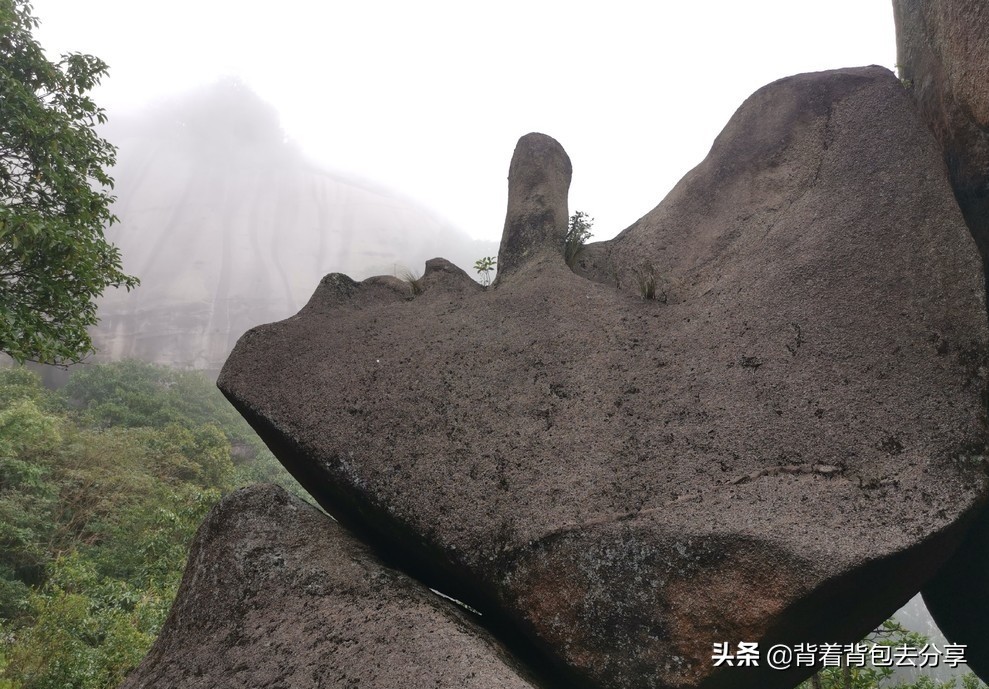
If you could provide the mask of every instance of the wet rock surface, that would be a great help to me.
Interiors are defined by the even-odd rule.
[[[529,689],[533,686],[506,662],[505,652],[465,613],[405,576],[382,565],[368,550],[320,511],[274,486],[257,486],[231,494],[211,512],[197,534],[179,595],[161,634],[145,661],[127,678],[121,689],[155,688],[366,687],[382,689],[455,687]]]
[[[298,316],[247,332],[221,372],[219,386],[320,503],[429,584],[463,599],[522,634],[575,682],[604,687],[790,687],[800,675],[712,666],[712,643],[857,641],[911,597],[950,555],[987,490],[983,466],[986,321],[981,263],[943,172],[938,147],[896,77],[879,67],[794,76],[764,87],[743,104],[702,162],[651,212],[611,242],[589,246],[575,275],[557,250],[526,251],[534,232],[555,237],[556,220],[505,233],[500,259],[513,265],[490,290],[470,284],[454,271],[432,271],[429,286],[413,298],[379,282],[328,275]],[[530,175],[513,166],[511,183]]]

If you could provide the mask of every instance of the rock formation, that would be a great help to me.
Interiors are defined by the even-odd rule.
[[[989,5],[979,0],[894,0],[898,51],[901,74],[920,111],[942,147],[944,159],[962,212],[985,257],[989,257]],[[936,621],[949,639],[968,644],[967,655],[969,664],[985,681],[989,681],[989,513],[984,513],[970,536],[935,581],[925,588],[924,597]]]
[[[763,87],[741,106],[703,161],[652,211],[612,241],[588,248],[579,276],[566,267],[561,248],[569,168],[563,149],[543,135],[522,137],[511,164],[509,212],[497,286],[485,291],[449,263],[434,261],[414,299],[388,278],[355,282],[342,274],[327,275],[298,316],[251,330],[240,340],[220,375],[219,385],[297,478],[329,512],[382,548],[427,584],[468,602],[497,623],[520,634],[572,681],[599,687],[790,687],[808,672],[713,666],[713,643],[849,642],[860,638],[910,598],[952,553],[987,494],[984,466],[987,323],[981,263],[944,173],[939,149],[897,78],[874,67],[800,75]]]
[[[541,252],[558,253],[565,240],[568,221],[567,199],[572,173],[571,161],[559,143],[544,134],[532,133],[523,137],[518,143],[511,162],[509,173],[508,208],[498,258],[499,276],[510,274]]]
[[[245,689],[283,687],[298,689],[355,686],[371,689],[422,688],[533,689],[498,644],[464,612],[412,580],[380,563],[369,551],[318,510],[274,486],[257,486],[233,493],[212,510],[196,536],[176,604],[151,652],[120,689],[179,687],[187,689]]]
[[[402,275],[403,268],[414,269],[442,249],[450,260],[466,265],[494,250],[493,243],[476,242],[412,202],[365,182],[321,170],[285,140],[274,111],[237,82],[224,82],[160,105],[155,112],[116,120],[106,134],[120,149],[115,175],[119,224],[112,226],[108,236],[121,249],[125,269],[143,280],[138,290],[109,292],[100,304],[101,324],[93,335],[102,359],[134,358],[170,365],[217,372],[238,338],[255,323],[283,319],[297,312],[321,277],[334,269],[363,277],[384,273]]]
[[[989,255],[989,80],[989,6],[981,0],[893,0],[897,33],[898,66],[903,80],[913,96],[924,118],[940,143],[959,204],[984,255]]]

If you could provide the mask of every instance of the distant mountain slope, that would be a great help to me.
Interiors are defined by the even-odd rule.
[[[121,221],[108,234],[121,250],[125,269],[141,278],[143,286],[132,292],[116,291],[105,296],[100,307],[101,323],[94,335],[101,359],[136,358],[174,366],[218,370],[238,337],[251,326],[292,316],[308,299],[322,275],[342,271],[356,278],[407,271],[421,272],[425,260],[440,255],[468,269],[479,257],[497,253],[496,243],[475,241],[413,202],[364,182],[320,170],[283,137],[275,111],[240,83],[227,81],[163,104],[145,116],[120,119],[105,134],[119,147],[115,212]]]

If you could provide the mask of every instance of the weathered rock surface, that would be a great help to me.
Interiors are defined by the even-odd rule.
[[[958,201],[984,256],[989,254],[989,75],[989,6],[982,0],[894,0],[899,69],[924,117],[941,145]]]
[[[398,572],[383,566],[365,547],[319,511],[275,486],[257,486],[234,493],[215,507],[197,533],[178,597],[159,639],[141,665],[126,680],[121,689],[147,688],[191,689],[281,687],[325,689],[357,686],[382,689],[455,687],[529,689],[533,686],[506,662],[505,652],[463,612]]]
[[[924,118],[940,143],[959,205],[984,257],[989,257],[989,5],[980,0],[894,0],[899,65],[902,75]],[[971,666],[984,680],[989,681],[989,514],[983,514],[974,532],[933,583],[924,589],[924,597],[932,614],[950,640],[968,645],[967,654]]]
[[[384,546],[420,578],[513,625],[577,681],[599,687],[790,687],[800,674],[712,665],[713,642],[849,642],[864,635],[913,595],[949,556],[987,493],[984,466],[973,458],[984,446],[987,330],[981,263],[940,164],[940,151],[896,77],[876,67],[795,76],[762,88],[743,104],[702,163],[654,210],[610,243],[589,248],[582,278],[568,269],[559,251],[515,251],[515,269],[502,274],[495,289],[483,290],[452,271],[434,272],[432,284],[413,300],[380,283],[329,275],[297,317],[248,331],[226,363],[218,384],[289,468],[326,508]],[[669,286],[664,300],[640,297],[650,274]],[[557,231],[555,221],[540,224],[547,236]],[[544,160],[516,149],[515,159]]]
[[[498,267],[500,276],[508,275],[541,252],[559,253],[559,247],[564,244],[568,222],[567,198],[572,175],[571,161],[561,145],[551,137],[538,133],[531,133],[522,137],[516,147],[509,169],[508,209],[499,252]]]

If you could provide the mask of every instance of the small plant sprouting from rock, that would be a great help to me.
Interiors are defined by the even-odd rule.
[[[424,289],[423,280],[422,276],[411,270],[407,270],[402,273],[401,278],[409,286],[413,297],[420,295]]]
[[[654,266],[650,263],[644,263],[633,271],[636,277],[642,299],[653,300],[657,299],[657,278]]]
[[[907,78],[904,75],[904,65],[898,62],[895,66],[897,76],[902,86],[906,89],[912,89],[914,85],[913,79]]]
[[[564,246],[564,254],[567,265],[572,268],[576,262],[577,258],[584,247],[588,239],[592,236],[591,229],[594,219],[582,211],[576,211],[570,216]]]
[[[481,279],[481,284],[487,288],[491,283],[491,273],[494,269],[496,262],[496,258],[492,256],[488,256],[477,260],[474,265],[474,267]]]

